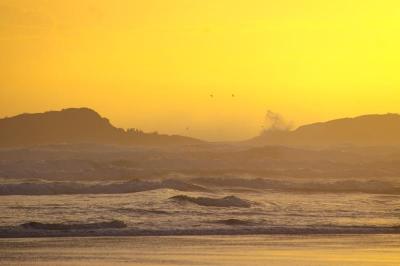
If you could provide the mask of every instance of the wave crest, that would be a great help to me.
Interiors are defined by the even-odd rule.
[[[227,225],[232,226],[253,226],[257,224],[253,222],[248,220],[243,220],[232,218],[230,219],[226,219],[214,221],[214,223],[219,224]]]
[[[188,202],[196,204],[202,206],[223,207],[234,207],[247,208],[251,207],[251,203],[247,201],[234,196],[229,196],[221,198],[198,197],[192,197],[185,195],[179,195],[169,198],[172,200],[180,202]]]
[[[325,235],[350,234],[400,234],[400,226],[377,227],[365,226],[332,226],[310,227],[270,227],[248,226],[229,226],[229,228],[193,228],[182,229],[178,228],[153,230],[154,229],[124,228],[100,228],[103,230],[95,230],[88,228],[81,230],[62,230],[64,229],[50,230],[24,228],[20,226],[0,227],[0,238],[31,237],[79,237],[112,236],[166,236],[203,235],[274,235],[278,234],[293,235],[310,235],[314,234]],[[236,221],[233,221],[233,225],[236,225]],[[232,221],[228,221],[228,223],[232,223]]]
[[[203,192],[208,190],[201,186],[178,180],[169,179],[161,180],[156,180],[146,181],[137,179],[121,182],[90,182],[92,183],[84,182],[63,182],[33,181],[18,183],[6,183],[0,184],[0,195],[41,195],[82,194],[114,194],[131,193],[147,191],[159,189],[172,189],[180,191],[190,191]]]
[[[24,223],[19,226],[25,229],[44,230],[86,230],[90,229],[90,230],[115,228],[126,228],[127,224],[121,221],[117,220],[113,220],[111,221],[92,223],[78,223],[74,224],[58,223],[48,223],[32,222]]]

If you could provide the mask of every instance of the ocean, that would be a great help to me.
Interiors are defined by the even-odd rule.
[[[295,235],[318,234],[400,234],[400,195],[391,190],[385,192],[385,187],[395,188],[398,183],[388,184],[372,180],[352,181],[340,180],[320,181],[313,179],[311,186],[309,181],[260,179],[236,178],[224,179],[201,178],[181,180],[158,180],[146,181],[140,180],[81,182],[52,182],[40,180],[3,180],[0,186],[0,238],[27,237],[116,236],[246,235],[284,234]]]

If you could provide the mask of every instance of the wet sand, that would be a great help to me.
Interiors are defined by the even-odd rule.
[[[108,265],[216,265],[336,265],[400,265],[400,235],[365,235],[295,236],[275,235],[273,236],[198,236],[176,237],[126,237],[82,238],[36,238],[0,239],[0,265],[54,265]]]

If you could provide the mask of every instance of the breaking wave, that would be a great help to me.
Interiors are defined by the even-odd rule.
[[[124,222],[117,220],[107,222],[87,223],[68,224],[64,223],[48,223],[32,222],[24,223],[19,226],[25,229],[42,230],[94,230],[98,229],[117,228],[126,228],[127,226]]]
[[[69,181],[21,180],[0,180],[0,195],[50,195],[73,194],[114,194],[131,193],[162,189],[172,189],[185,192],[214,192],[217,190],[224,190],[228,192],[240,193],[266,191],[308,192],[315,193],[352,193],[356,192],[364,193],[400,195],[400,182],[395,180],[373,179],[344,179],[332,180],[316,179],[312,180],[308,179],[270,178],[256,178],[216,176],[214,177],[202,177],[179,179],[144,180],[138,179],[123,181],[115,181],[111,182],[99,181],[95,182]],[[191,201],[191,199],[186,199],[186,201]]]
[[[400,234],[400,226],[388,227],[349,226],[342,226],[298,227],[264,227],[256,226],[251,223],[247,224],[234,220],[227,220],[220,223],[231,225],[241,225],[239,226],[230,226],[222,228],[196,228],[180,229],[176,228],[172,229],[143,229],[124,227],[124,223],[118,222],[111,222],[111,224],[86,224],[77,225],[63,229],[58,228],[59,225],[49,224],[44,224],[33,228],[29,226],[0,227],[0,238],[19,237],[83,237],[106,236],[173,236],[196,235],[275,235],[279,234],[292,235],[306,235],[319,234],[323,235],[344,234]],[[53,229],[54,225],[57,229]]]
[[[251,207],[251,203],[247,201],[234,196],[229,196],[221,198],[198,197],[192,197],[185,195],[179,195],[169,198],[172,200],[179,202],[187,202],[196,204],[202,206],[223,207],[234,207],[247,208]]]
[[[256,223],[252,221],[247,220],[243,220],[232,218],[230,219],[226,219],[214,221],[213,223],[226,225],[233,226],[252,226],[256,225]]]
[[[306,179],[289,179],[281,178],[277,179],[267,178],[254,178],[232,177],[200,177],[200,178],[191,179],[193,183],[206,187],[229,188],[234,188],[238,191],[246,189],[257,190],[270,190],[294,192],[318,192],[347,193],[352,193],[356,192],[376,194],[387,194],[400,195],[400,185],[399,181],[374,179],[345,179],[333,180],[315,179],[311,181]]]
[[[73,194],[116,194],[140,192],[159,189],[173,189],[181,191],[208,191],[200,185],[191,184],[183,181],[170,179],[166,179],[164,180],[145,181],[141,180],[133,180],[121,182],[98,182],[94,183],[84,182],[61,182],[39,181],[34,181],[15,183],[6,183],[0,184],[0,195],[50,195]]]

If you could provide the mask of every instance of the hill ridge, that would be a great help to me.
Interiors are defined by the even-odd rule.
[[[166,135],[155,133],[147,133],[137,130],[126,130],[113,126],[109,120],[98,113],[95,110],[85,107],[79,108],[66,108],[59,111],[49,111],[41,113],[25,113],[11,117],[4,118],[0,119],[0,147],[8,147],[65,143],[87,143],[110,144],[133,145],[156,145],[179,144],[197,144],[202,141],[193,138],[176,135]]]
[[[400,145],[400,114],[388,113],[386,114],[370,114],[354,117],[342,118],[321,122],[313,123],[301,126],[294,130],[288,131],[281,130],[265,131],[260,135],[250,140],[250,143],[268,145],[301,146],[337,146],[344,145],[367,146],[383,146]]]

